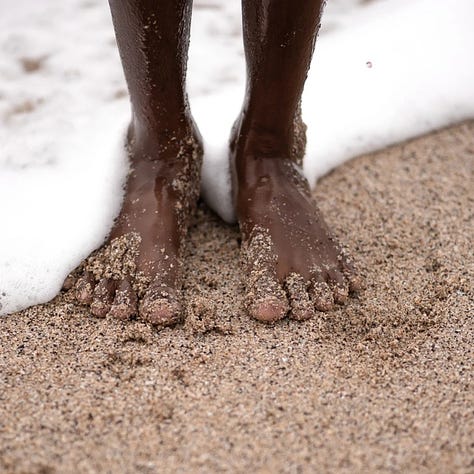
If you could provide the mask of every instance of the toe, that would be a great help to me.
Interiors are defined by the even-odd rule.
[[[327,281],[329,286],[333,293],[335,303],[339,304],[343,304],[347,301],[349,293],[349,285],[342,273],[336,270],[329,270],[328,272]]]
[[[265,322],[271,322],[281,319],[285,317],[289,309],[286,293],[276,274],[276,268],[277,258],[274,252],[272,242],[268,231],[258,227],[254,227],[250,236],[247,241],[242,244],[241,255],[243,266],[247,275],[246,288],[245,306],[250,315],[256,319]]]
[[[75,287],[76,284],[78,279],[76,272],[71,272],[65,279],[62,286],[62,290],[66,291],[70,290]]]
[[[112,303],[114,299],[116,283],[110,279],[103,278],[97,285],[94,290],[93,298],[90,307],[91,313],[95,316],[102,318],[106,316],[110,309]]]
[[[364,285],[364,280],[360,275],[354,264],[346,259],[344,259],[341,264],[341,270],[348,282],[349,286],[349,292],[357,292],[363,289]]]
[[[159,283],[152,283],[145,294],[140,304],[139,311],[141,318],[155,325],[169,326],[178,323],[182,318],[182,305],[181,307],[179,292],[175,289]]]
[[[288,303],[273,295],[268,295],[260,299],[253,301],[248,307],[248,312],[253,318],[263,322],[273,322],[284,318],[288,310]]]
[[[288,300],[285,292],[275,276],[265,274],[256,279],[249,278],[255,282],[248,287],[246,298],[246,304],[248,312],[255,319],[265,322],[272,322],[284,318],[289,310]]]
[[[129,279],[123,279],[117,286],[112,306],[108,314],[110,316],[122,320],[127,320],[137,313],[137,297],[136,293],[133,289]]]
[[[91,304],[93,297],[95,284],[95,280],[91,272],[85,272],[77,281],[75,285],[75,290],[76,300],[81,304]]]
[[[309,292],[312,301],[316,310],[322,311],[326,312],[332,310],[334,306],[334,298],[333,293],[329,287],[329,286],[321,274],[319,274],[313,278],[310,285]]]
[[[307,283],[301,275],[293,273],[286,278],[285,285],[286,287],[290,305],[290,318],[297,320],[305,320],[309,319],[315,315],[314,305],[309,296],[307,289]]]

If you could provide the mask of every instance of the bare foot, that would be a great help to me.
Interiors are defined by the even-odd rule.
[[[251,316],[262,321],[274,321],[289,315],[292,319],[302,320],[310,318],[318,311],[329,311],[337,304],[345,303],[351,292],[359,290],[362,285],[351,260],[331,234],[319,210],[312,201],[308,182],[302,175],[298,162],[304,148],[303,126],[301,121],[298,126],[299,143],[295,142],[280,154],[275,154],[274,140],[264,135],[260,136],[253,131],[242,133],[237,122],[233,134],[240,138],[231,142],[233,165],[233,179],[236,208],[242,235],[242,261],[246,275],[246,305]]]
[[[137,138],[130,130],[128,142],[131,164],[122,209],[105,244],[85,261],[75,273],[78,277],[74,283],[68,278],[67,285],[72,285],[78,302],[89,306],[92,314],[98,317],[112,316],[121,319],[127,319],[135,315],[154,324],[169,325],[178,322],[182,314],[180,296],[183,241],[187,230],[189,215],[196,203],[199,191],[199,178],[202,154],[201,140],[198,132],[194,129],[181,138],[160,138],[152,134]]]

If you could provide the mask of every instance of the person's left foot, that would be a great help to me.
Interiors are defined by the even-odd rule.
[[[311,318],[316,310],[327,311],[347,300],[350,293],[361,289],[362,282],[348,256],[332,235],[318,209],[312,201],[309,186],[293,159],[269,156],[266,152],[260,153],[251,147],[237,143],[233,151],[234,168],[233,173],[236,209],[242,235],[242,260],[246,277],[246,305],[251,316],[261,321],[275,321],[289,314],[291,318],[301,320]]]

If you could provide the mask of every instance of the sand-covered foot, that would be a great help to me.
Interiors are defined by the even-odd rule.
[[[234,165],[234,185],[237,213],[242,234],[242,257],[247,291],[246,298],[247,309],[254,318],[264,321],[274,321],[287,316],[301,321],[313,317],[316,311],[329,311],[337,304],[343,304],[351,293],[360,290],[362,283],[350,258],[331,234],[320,212],[311,198],[307,180],[302,176],[300,168],[293,159],[247,153],[233,158],[242,160]]]
[[[198,133],[194,132],[165,145],[153,137],[138,141],[129,133],[129,147],[131,162],[122,209],[105,244],[82,263],[65,282],[65,286],[73,291],[78,303],[89,306],[91,314],[98,317],[112,317],[123,320],[136,316],[153,324],[168,325],[178,322],[183,314],[180,299],[181,277],[181,257],[190,214],[197,200],[199,189],[199,178],[202,150]]]

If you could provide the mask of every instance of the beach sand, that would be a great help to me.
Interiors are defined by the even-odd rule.
[[[93,319],[64,293],[47,305],[35,307],[0,319],[0,473],[172,472],[390,472],[445,473],[474,471],[474,389],[473,385],[474,299],[474,122],[468,122],[349,162],[322,178],[314,194],[330,225],[355,255],[367,286],[361,295],[344,306],[306,322],[284,321],[269,326],[251,320],[243,311],[239,264],[239,235],[236,227],[225,225],[201,204],[190,232],[185,285],[187,312],[184,324],[159,331],[143,323]]]

